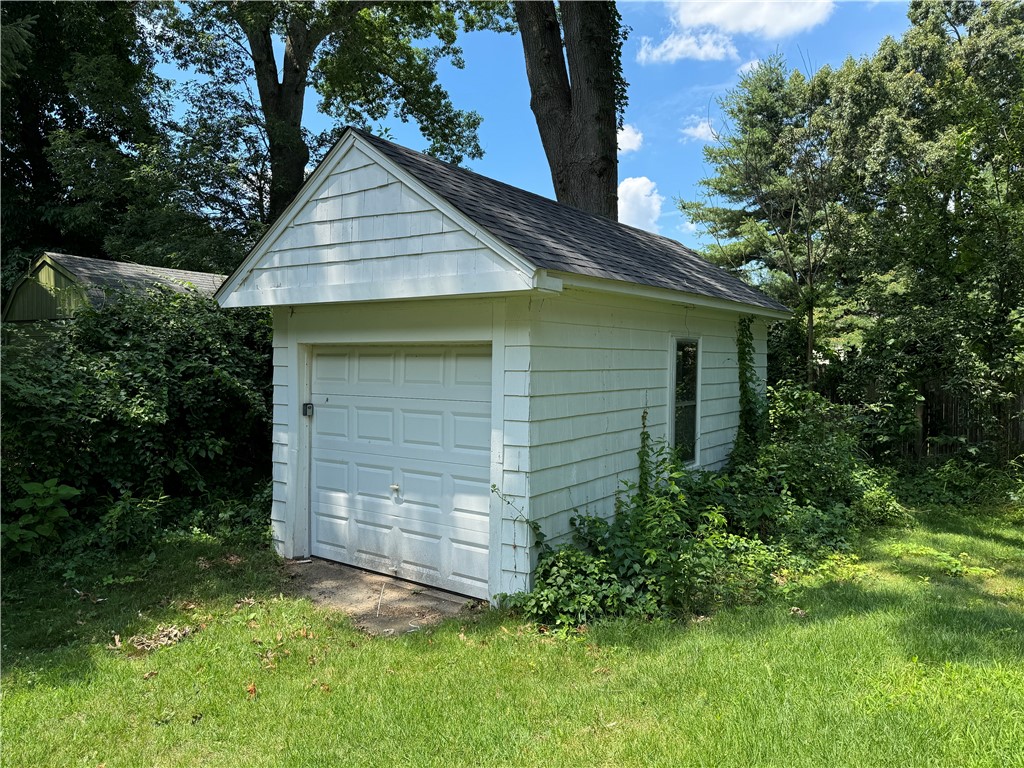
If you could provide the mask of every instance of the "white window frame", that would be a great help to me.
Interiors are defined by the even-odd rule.
[[[688,467],[700,467],[702,435],[701,425],[702,409],[703,344],[701,337],[681,336],[672,336],[669,358],[669,382],[667,407],[668,443],[675,449],[676,387],[677,354],[679,344],[696,344],[696,351],[695,418],[694,457],[684,463]]]

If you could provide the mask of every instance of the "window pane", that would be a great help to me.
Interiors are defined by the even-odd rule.
[[[677,406],[675,414],[675,444],[679,458],[685,461],[693,460],[695,456],[696,414],[696,404]]]
[[[676,357],[675,416],[675,446],[680,458],[684,460],[694,460],[695,450],[697,431],[696,405],[697,401],[697,344],[693,342],[677,342]]]

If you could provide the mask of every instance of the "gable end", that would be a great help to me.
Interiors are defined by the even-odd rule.
[[[353,133],[338,144],[307,182],[294,201],[217,294],[222,306],[273,306],[481,294],[530,290],[535,286],[536,269],[473,224]]]

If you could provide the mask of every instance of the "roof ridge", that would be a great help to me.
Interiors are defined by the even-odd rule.
[[[186,270],[170,267],[164,267],[133,262],[120,259],[92,257],[55,251],[43,251],[44,256],[58,257],[131,267],[146,271],[152,270],[165,273],[176,273],[184,275],[200,275],[225,278],[224,274],[194,270]]]

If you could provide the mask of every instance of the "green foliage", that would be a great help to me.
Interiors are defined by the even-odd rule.
[[[183,512],[180,517],[182,526],[207,533],[223,541],[255,542],[270,543],[270,513],[272,505],[273,484],[270,479],[258,484],[250,498],[216,497],[207,497]]]
[[[4,494],[37,477],[54,477],[82,491],[76,514],[77,523],[107,526],[111,545],[129,544],[143,536],[123,516],[162,496],[194,501],[206,497],[247,497],[255,483],[265,481],[269,467],[270,330],[266,312],[224,312],[210,299],[196,294],[155,291],[145,295],[118,294],[97,309],[88,309],[41,340],[12,340],[4,346],[2,380]],[[5,517],[11,498],[4,496]]]
[[[65,503],[81,495],[81,491],[66,485],[58,484],[57,478],[51,478],[43,483],[31,482],[20,483],[26,495],[15,499],[5,509],[5,519],[0,525],[0,547],[7,556],[12,548],[19,554],[38,554],[42,549],[43,539],[57,539],[70,515]]]
[[[535,585],[531,592],[511,595],[506,601],[507,606],[531,618],[544,621],[563,628],[577,628],[604,617],[621,615],[632,607],[623,594],[627,589],[605,560],[573,547],[563,547],[540,555],[534,575]]]
[[[714,238],[708,257],[758,277],[759,285],[794,308],[795,317],[771,335],[770,381],[803,380],[806,372],[822,377],[818,387],[844,403],[865,404],[866,448],[886,460],[957,449],[1007,461],[1020,453],[1020,393],[1024,391],[1024,188],[1020,171],[1024,141],[1024,6],[1019,2],[950,3],[913,2],[909,10],[910,27],[898,41],[887,37],[872,55],[804,76],[774,56],[747,74],[721,102],[726,123],[717,141],[705,149],[712,175],[701,182],[708,198],[680,206]],[[953,402],[960,417],[951,420],[939,405]]]
[[[909,503],[951,506],[1004,502],[1008,500],[1024,509],[1024,455],[1004,466],[996,466],[955,456],[939,463],[916,464],[906,468],[899,479],[898,492]]]
[[[849,408],[834,404],[812,390],[791,384],[783,384],[769,390],[769,429],[773,439],[759,450],[757,461],[759,467],[774,475],[775,487],[787,487],[799,504],[851,503],[859,488],[854,476],[859,464],[856,456],[857,440],[853,425],[853,412]]]
[[[756,320],[752,315],[739,318],[737,329],[737,354],[739,381],[739,424],[730,461],[733,466],[743,464],[752,460],[764,439],[767,426],[764,400],[761,390],[761,382],[754,364],[753,324]]]
[[[24,271],[29,259],[46,249],[92,256],[108,255],[154,265],[220,272],[231,271],[260,230],[242,215],[221,215],[236,203],[219,184],[220,179],[237,180],[241,173],[211,146],[208,135],[178,125],[170,105],[169,83],[157,75],[146,22],[139,17],[151,6],[132,2],[26,2],[0,7],[4,35],[2,107],[4,161],[0,170],[3,228],[0,234],[3,298]],[[8,67],[9,57],[16,55],[16,67]]]
[[[786,581],[785,574],[813,571],[837,551],[849,551],[861,532],[907,522],[907,513],[890,489],[891,478],[867,464],[857,453],[856,423],[851,409],[836,405],[805,387],[783,385],[767,390],[766,431],[758,445],[751,442],[747,462],[734,461],[727,472],[686,471],[667,448],[654,446],[643,422],[638,483],[627,486],[617,503],[614,519],[586,516],[573,518],[578,548],[568,547],[540,554],[533,592],[509,598],[510,605],[535,621],[567,628],[613,616],[672,617],[711,612],[725,606],[761,601]]]
[[[303,182],[307,166],[316,163],[336,141],[340,127],[313,134],[302,127],[305,96],[310,85],[321,95],[319,110],[345,124],[366,127],[392,116],[404,122],[415,121],[430,144],[427,152],[451,162],[483,156],[477,133],[481,118],[477,113],[456,109],[438,79],[438,66],[444,61],[459,69],[465,66],[456,40],[460,30],[506,27],[503,4],[386,2],[369,4],[269,2],[233,4],[198,0],[183,4],[163,3],[149,6],[147,19],[162,55],[190,74],[199,74],[179,90],[180,100],[190,106],[177,142],[189,169],[200,167],[189,159],[212,160],[224,171],[222,179],[191,185],[215,203],[213,209],[265,225],[282,212]],[[258,105],[253,102],[254,92],[261,95]]]

